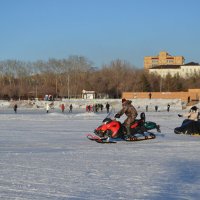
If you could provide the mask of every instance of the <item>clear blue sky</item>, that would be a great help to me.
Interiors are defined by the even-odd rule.
[[[107,64],[116,59],[124,60],[139,68],[143,67],[143,57],[156,55],[161,51],[166,51],[174,56],[184,55],[186,62],[200,62],[200,0],[107,0],[0,0],[0,60],[14,59],[24,61],[48,60],[50,58],[62,59],[74,55],[83,56],[92,61],[95,66],[99,67],[103,64]]]

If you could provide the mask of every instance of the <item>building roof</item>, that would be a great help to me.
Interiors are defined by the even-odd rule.
[[[199,63],[191,62],[185,64],[186,66],[191,65],[189,66],[194,65],[192,66],[196,65],[199,65]]]
[[[181,65],[157,65],[159,66],[155,66],[149,69],[179,69]]]

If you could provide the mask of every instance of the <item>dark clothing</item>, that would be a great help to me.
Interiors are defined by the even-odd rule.
[[[177,134],[199,134],[200,136],[200,126],[199,115],[198,108],[195,106],[194,106],[190,109],[189,113],[186,113],[183,115],[178,114],[179,117],[182,117],[183,116],[188,118],[184,120],[181,126],[174,129],[174,132]]]
[[[168,113],[170,109],[170,105],[168,103],[167,108]]]
[[[106,107],[107,113],[109,113],[109,110],[110,106],[107,102]]]
[[[104,105],[100,104],[101,111],[103,111],[103,106]]]
[[[69,112],[72,112],[73,107],[71,103],[69,107]]]
[[[14,108],[15,113],[17,113],[17,103],[16,105],[15,103]]]
[[[200,136],[200,121],[196,121],[188,119],[187,119],[185,120],[184,120],[181,126],[174,129],[174,132],[177,134],[190,134],[188,135],[199,134]]]

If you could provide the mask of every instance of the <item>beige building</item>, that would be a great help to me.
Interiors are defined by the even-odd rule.
[[[155,67],[161,65],[171,65],[169,66],[176,65],[184,65],[184,62],[185,60],[183,56],[172,56],[166,52],[162,51],[163,52],[160,52],[158,56],[145,56],[144,59],[144,69],[149,69],[153,67]]]
[[[200,65],[197,63],[192,62],[184,65],[162,65],[154,67],[149,69],[149,73],[153,73],[161,76],[162,77],[166,77],[169,73],[172,76],[179,75],[181,77],[185,78],[189,76],[195,75],[196,74],[200,74]]]

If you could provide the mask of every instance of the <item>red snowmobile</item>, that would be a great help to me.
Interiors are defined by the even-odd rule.
[[[159,132],[160,132],[160,126],[153,122],[149,121],[145,121],[145,113],[141,113],[140,118],[140,119],[135,120],[135,121],[131,126],[131,135],[127,135],[127,132],[125,127],[121,122],[114,119],[108,118],[110,117],[105,118],[100,126],[94,130],[95,135],[89,134],[87,136],[88,139],[93,140],[100,143],[115,143],[120,140],[131,141],[137,141],[142,140],[153,139],[157,136],[153,133],[148,131],[155,129]]]

